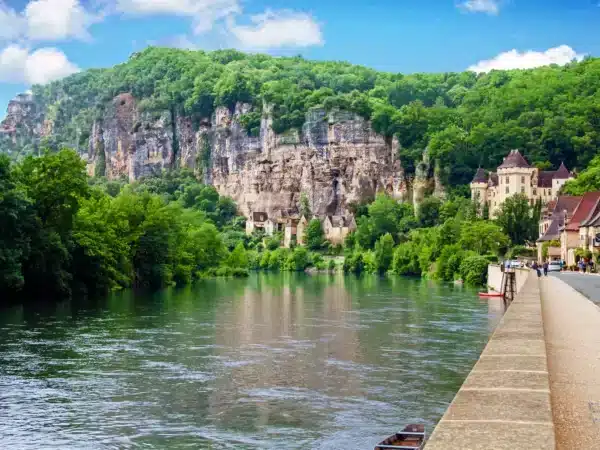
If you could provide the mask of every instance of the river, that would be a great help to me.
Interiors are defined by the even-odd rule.
[[[0,310],[0,448],[22,449],[81,448],[256,449],[260,448],[367,449],[408,422],[425,423],[430,431],[440,418],[480,354],[502,312],[477,298],[473,289],[399,277],[394,278],[258,274],[247,279],[203,281],[186,289],[171,289],[152,294],[122,292],[92,303],[66,302],[53,306],[21,306]]]

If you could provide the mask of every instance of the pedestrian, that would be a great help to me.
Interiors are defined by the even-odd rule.
[[[541,277],[541,272],[537,263],[538,262],[534,262],[532,266],[532,269],[536,270],[536,271],[538,278]]]
[[[546,276],[547,278],[548,272],[548,263],[547,261],[543,263],[543,268],[544,276]]]
[[[585,273],[585,264],[583,260],[583,258],[581,258],[578,262],[578,266],[580,271],[583,273]]]
[[[595,273],[595,270],[594,263],[592,259],[590,259],[589,264],[590,273]]]

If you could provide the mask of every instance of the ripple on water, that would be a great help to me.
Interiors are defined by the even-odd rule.
[[[295,280],[254,276],[238,282],[207,281],[190,290],[171,290],[148,297],[138,296],[131,303],[118,301],[118,296],[98,307],[79,311],[76,317],[32,311],[24,318],[17,315],[0,316],[0,449],[168,448],[257,449],[284,448],[339,449],[347,450],[368,448],[406,423],[423,422],[430,427],[438,420],[478,356],[488,336],[489,319],[487,307],[473,295],[440,285],[429,291],[418,281],[398,279],[391,283],[361,279],[299,278]]]

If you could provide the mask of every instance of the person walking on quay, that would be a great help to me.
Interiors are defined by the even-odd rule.
[[[579,268],[582,273],[586,273],[586,265],[583,259],[584,258],[581,258],[578,263]]]
[[[544,276],[546,276],[547,278],[548,272],[548,263],[547,261],[543,263],[543,268]]]
[[[538,278],[541,277],[541,274],[539,266],[537,263],[538,262],[534,262],[532,266],[532,269],[536,270],[536,271]]]

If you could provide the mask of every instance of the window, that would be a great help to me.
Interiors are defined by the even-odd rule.
[[[508,186],[507,186],[505,191],[507,195],[508,193],[509,195],[509,191],[510,191]]]
[[[525,182],[525,176],[521,176],[521,183],[524,184]]]
[[[521,188],[521,193],[523,193],[524,195],[525,191],[525,187],[523,185]]]
[[[506,176],[506,184],[509,184],[509,178],[510,177]]]
[[[537,189],[533,189],[533,195],[536,196],[537,196]]]

